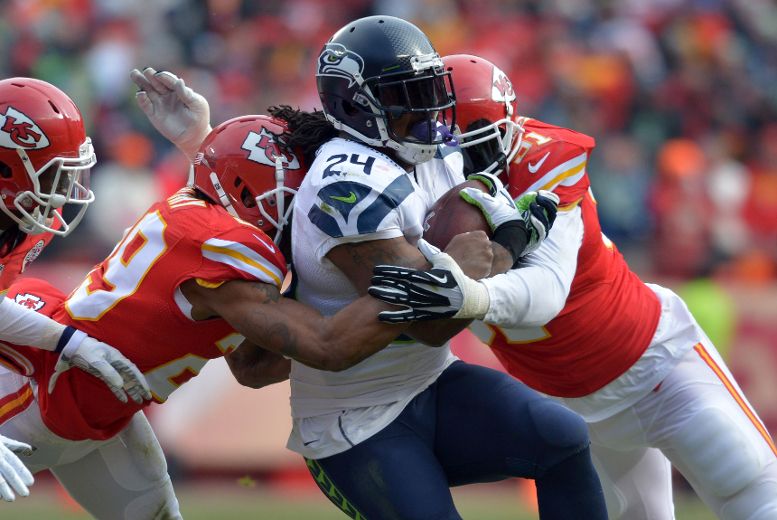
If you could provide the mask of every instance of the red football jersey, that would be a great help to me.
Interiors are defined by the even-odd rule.
[[[226,281],[237,279],[259,281],[280,287],[286,272],[285,259],[270,238],[255,226],[230,216],[224,208],[195,198],[187,188],[165,201],[155,204],[128,231],[109,257],[92,269],[83,282],[53,312],[53,319],[77,328],[117,348],[145,374],[156,400],[161,403],[178,387],[196,375],[208,360],[225,355],[239,345],[243,338],[223,319],[193,321],[181,310],[189,308],[177,287],[186,280],[194,279],[207,286],[216,286]],[[102,439],[111,437],[123,428],[141,405],[120,403],[101,381],[79,370],[69,370],[59,377],[53,395],[45,391],[56,360],[55,355],[35,367],[34,377],[40,385],[39,402],[44,423],[55,433],[69,439]],[[22,282],[11,288],[17,292],[30,293]],[[56,292],[48,291],[47,299],[56,298]]]
[[[29,264],[37,258],[48,243],[50,242],[54,235],[51,233],[40,233],[42,234],[27,235],[20,243],[4,256],[0,258],[0,292],[5,291],[26,268]]]
[[[563,397],[580,397],[598,390],[625,372],[646,350],[655,332],[660,314],[660,305],[656,296],[630,269],[614,244],[602,233],[586,169],[588,157],[595,146],[595,140],[587,135],[527,118],[524,122],[525,133],[522,148],[509,170],[509,188],[514,198],[529,190],[553,190],[560,198],[560,211],[581,207],[584,231],[582,243],[578,252],[576,272],[564,308],[556,317],[544,326],[536,328],[505,329],[488,324],[480,333],[509,372],[533,388],[547,394]]]

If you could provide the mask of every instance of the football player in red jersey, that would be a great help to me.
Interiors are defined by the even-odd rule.
[[[144,372],[156,402],[162,402],[177,388],[196,375],[208,359],[228,355],[227,361],[251,359],[250,378],[254,385],[261,366],[265,385],[288,377],[289,362],[283,355],[323,369],[338,370],[351,366],[392,341],[400,331],[375,319],[386,304],[367,296],[327,320],[311,308],[279,295],[287,267],[278,243],[291,210],[291,198],[304,173],[304,163],[278,139],[287,129],[284,121],[264,116],[244,116],[226,122],[212,130],[196,154],[192,185],[151,207],[125,235],[108,258],[96,266],[68,297],[42,281],[28,280],[12,285],[8,295],[37,302],[36,310],[114,344]],[[52,394],[39,393],[37,402],[0,426],[0,432],[23,441],[34,437],[37,450],[23,461],[32,472],[49,469],[81,505],[98,518],[147,518],[162,510],[168,519],[181,517],[160,448],[141,410],[147,403],[114,403],[105,390],[85,376],[69,371],[58,376]],[[27,372],[0,376],[0,395],[17,395],[30,378],[43,388],[51,385],[57,358],[44,351],[14,349]],[[244,339],[242,334],[268,351],[248,345],[235,351]],[[483,271],[491,257],[484,255]]]
[[[3,296],[10,285],[41,252],[54,236],[68,236],[75,228],[95,196],[89,189],[89,173],[96,160],[90,139],[86,135],[80,110],[67,95],[53,85],[36,79],[17,77],[0,81],[0,221],[0,341],[33,346],[58,353],[57,373],[76,365],[100,378],[121,401],[126,402],[128,393],[138,402],[151,397],[142,375],[135,366],[114,349],[71,327],[67,327],[35,312],[31,307],[39,303],[20,298],[15,304]],[[0,436],[0,496],[7,501],[13,500],[16,493],[26,497],[33,478],[12,452],[30,453],[31,447]],[[0,423],[29,406],[33,399],[33,389],[27,385],[21,394],[10,400],[0,400]],[[0,342],[0,372],[10,368],[17,371],[25,371],[24,360]],[[66,207],[73,216],[68,218],[62,213]]]
[[[593,453],[606,492],[609,517],[629,519],[670,519],[674,517],[670,465],[674,464],[719,518],[777,519],[777,448],[715,348],[677,295],[662,286],[643,283],[629,268],[614,244],[602,233],[586,169],[595,141],[587,135],[516,114],[515,94],[507,76],[493,64],[477,56],[457,55],[443,58],[456,83],[458,119],[463,132],[459,137],[475,171],[486,170],[504,177],[514,198],[527,190],[552,189],[562,201],[552,234],[519,268],[481,282],[478,290],[491,301],[488,309],[471,328],[491,348],[509,372],[533,388],[557,398],[588,421]],[[446,308],[431,309],[416,290],[412,302],[405,297],[410,290],[428,289],[436,284],[426,273],[379,269],[373,294],[407,307],[383,315],[384,319],[397,322],[420,317],[414,306],[428,316]],[[440,255],[435,267],[449,269],[459,278],[455,265]],[[455,287],[443,290],[464,300],[471,296]]]

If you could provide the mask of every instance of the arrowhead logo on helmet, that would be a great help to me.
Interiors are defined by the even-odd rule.
[[[364,69],[364,60],[356,53],[348,50],[342,44],[334,43],[330,43],[325,45],[324,49],[319,57],[318,64],[317,76],[328,76],[344,78],[349,81],[348,88],[352,87],[356,83],[360,83],[362,79],[362,73]]]
[[[300,169],[300,165],[299,161],[295,155],[289,152],[283,152],[274,139],[276,138],[267,128],[262,127],[259,134],[254,131],[249,131],[241,148],[249,152],[248,159],[252,161],[274,167],[276,157],[281,157],[282,165],[287,169],[296,170]]]
[[[493,77],[492,100],[498,102],[503,102],[508,116],[513,116],[513,104],[516,99],[516,95],[510,80],[504,72],[494,66],[493,69]]]
[[[4,114],[0,114],[0,146],[13,149],[21,147],[27,149],[41,149],[49,146],[49,140],[38,125],[30,118],[21,112],[9,106]]]

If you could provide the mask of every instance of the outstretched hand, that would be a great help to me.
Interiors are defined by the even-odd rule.
[[[209,105],[206,99],[186,85],[183,79],[167,71],[157,71],[150,66],[142,70],[134,69],[130,72],[130,77],[137,87],[136,100],[138,105],[155,128],[166,138],[176,145],[189,159],[193,160],[200,145],[211,130]]]

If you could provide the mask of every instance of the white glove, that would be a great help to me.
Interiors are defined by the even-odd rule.
[[[61,338],[58,348],[62,352],[55,366],[55,370],[49,381],[48,392],[52,393],[59,375],[72,367],[77,367],[96,377],[105,383],[118,400],[124,403],[128,402],[127,395],[137,404],[141,404],[146,400],[151,400],[152,396],[148,384],[143,375],[134,363],[128,359],[116,349],[89,336],[83,332],[72,327],[67,327]]]
[[[521,256],[523,256],[536,250],[546,238],[555,220],[560,199],[556,194],[550,191],[540,190],[537,192],[527,192],[516,200],[517,207],[520,212],[529,232],[529,240]]]
[[[136,95],[136,101],[154,127],[166,138],[178,147],[192,161],[200,145],[211,130],[209,104],[204,97],[185,85],[184,80],[167,71],[158,71],[148,66],[142,72],[137,69],[130,71],[130,77],[139,89]]]
[[[464,188],[459,192],[462,199],[480,209],[493,232],[500,226],[506,222],[516,220],[523,220],[523,216],[519,212],[512,198],[501,182],[496,176],[486,173],[479,173],[468,176],[467,180],[479,180],[488,187],[490,192],[486,193],[476,188]]]
[[[0,435],[0,496],[5,501],[10,502],[15,500],[15,494],[26,496],[30,495],[28,487],[34,483],[33,476],[16,454],[31,455],[33,450],[31,446]]]
[[[432,269],[428,271],[415,270],[397,266],[381,265],[375,267],[368,291],[370,295],[388,303],[405,307],[397,311],[384,311],[378,314],[381,321],[396,323],[446,318],[483,319],[491,302],[486,286],[482,283],[466,276],[461,270],[453,258],[421,238],[418,242],[418,248],[432,264]]]

